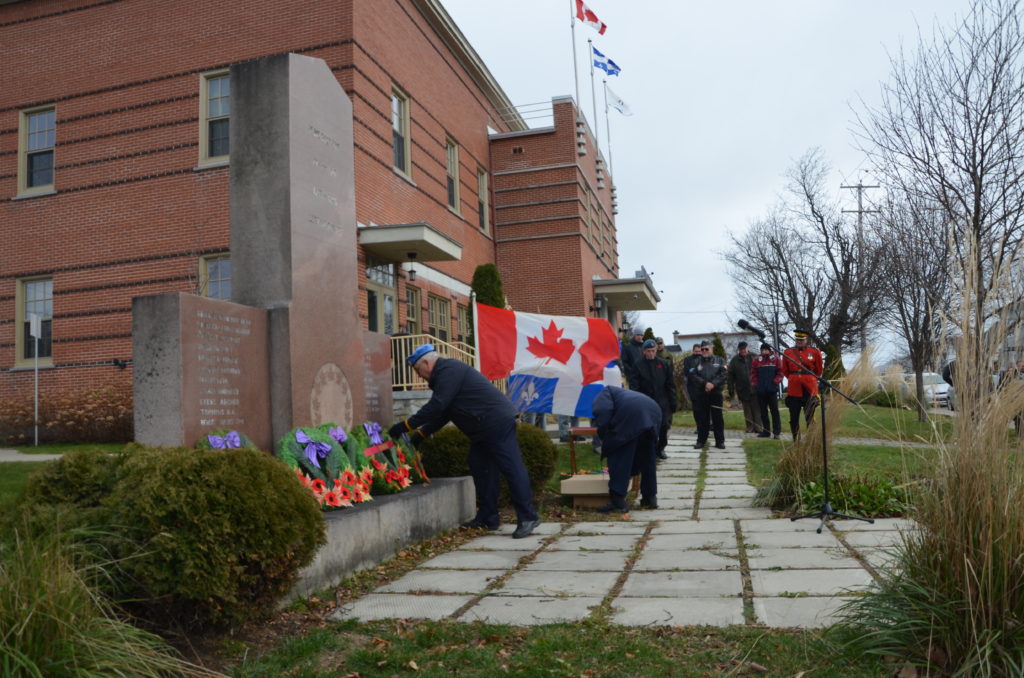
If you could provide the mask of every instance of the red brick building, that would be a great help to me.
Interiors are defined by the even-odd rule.
[[[359,295],[363,322],[372,331],[427,333],[452,341],[468,335],[469,283],[479,263],[498,263],[512,308],[560,314],[613,316],[612,309],[651,308],[657,297],[648,279],[619,280],[611,178],[600,173],[592,137],[569,98],[553,100],[553,126],[529,131],[496,81],[437,0],[263,0],[165,3],[159,0],[0,0],[0,39],[4,60],[0,81],[0,398],[31,393],[35,352],[29,317],[39,315],[42,390],[80,391],[104,385],[131,390],[131,298],[178,290],[230,299],[228,184],[232,64],[289,51],[324,60],[353,102],[356,215],[359,225]]]

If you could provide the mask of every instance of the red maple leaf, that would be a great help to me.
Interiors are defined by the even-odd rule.
[[[533,337],[528,337],[527,351],[538,357],[554,359],[565,365],[575,350],[575,343],[569,339],[561,339],[564,330],[558,328],[552,320],[547,328],[542,328],[543,341],[539,341]]]

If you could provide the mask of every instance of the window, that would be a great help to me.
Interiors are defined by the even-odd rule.
[[[406,285],[406,332],[410,334],[419,334],[421,330],[420,315],[421,317],[421,299],[420,290],[415,287]]]
[[[367,257],[366,272],[367,288],[368,329],[373,332],[378,332],[390,335],[395,332],[395,281],[394,266],[389,263],[378,262]]]
[[[203,257],[200,261],[200,294],[210,298],[231,300],[231,261],[229,255],[217,255],[209,257]]]
[[[428,295],[428,333],[433,336],[443,341],[448,341],[450,329],[450,301],[433,295]]]
[[[467,306],[461,305],[457,305],[457,326],[458,334],[457,339],[462,342],[467,342],[470,334],[469,310]]]
[[[21,280],[17,288],[17,325],[20,331],[16,335],[16,355],[20,364],[33,364],[36,356],[36,340],[32,335],[33,318],[38,317],[39,326],[38,353],[41,363],[52,364],[52,346],[51,333],[53,309],[53,293],[52,278]]]
[[[446,163],[447,185],[447,205],[455,212],[459,213],[459,169],[458,146],[455,142],[450,139],[446,139]]]
[[[478,168],[477,177],[478,175],[478,209],[479,227],[485,233],[489,232],[489,205],[488,172],[483,168]]]
[[[23,111],[20,120],[18,190],[19,195],[49,192],[53,191],[55,160],[55,107]]]
[[[410,159],[409,155],[410,139],[409,131],[410,125],[408,98],[399,90],[393,88],[391,98],[393,157],[393,167],[406,175],[410,175]]]
[[[200,133],[200,165],[226,162],[229,154],[230,104],[230,80],[227,70],[202,75],[200,103],[201,108],[200,115],[201,124]]]

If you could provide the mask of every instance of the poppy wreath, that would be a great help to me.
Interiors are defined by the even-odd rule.
[[[354,471],[348,451],[348,436],[341,427],[329,424],[321,427],[299,427],[286,433],[278,443],[277,456],[294,470],[298,478],[313,494],[324,509],[342,508],[371,499],[370,491],[371,475],[365,474],[361,477]]]
[[[372,492],[379,495],[396,493],[413,484],[412,469],[407,462],[407,456],[401,447],[404,441],[391,441],[377,422],[367,422],[352,429],[351,435],[356,447],[360,452],[356,454],[356,468],[363,470],[369,469],[372,474]]]

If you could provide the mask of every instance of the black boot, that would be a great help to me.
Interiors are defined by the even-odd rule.
[[[609,503],[597,508],[596,511],[600,513],[611,513],[609,512],[625,513],[629,511],[626,503],[625,498],[614,494],[610,494],[610,499]]]

